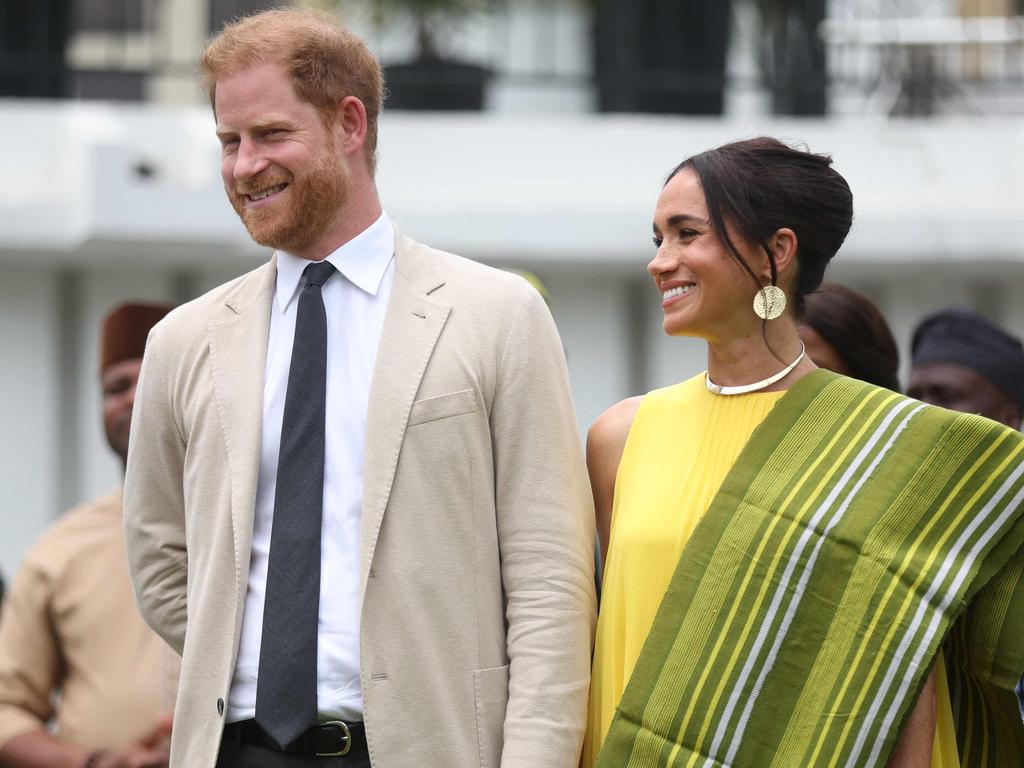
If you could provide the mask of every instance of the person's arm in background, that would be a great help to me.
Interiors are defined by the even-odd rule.
[[[37,566],[36,560],[46,556],[39,553],[40,542],[27,554],[5,601],[3,619],[0,623],[0,766],[45,766],[79,768],[88,754],[87,749],[59,742],[46,732],[46,724],[53,715],[52,695],[61,685],[61,661],[54,630],[50,622],[50,599],[52,583],[44,568]],[[38,747],[27,757],[17,743],[26,740],[37,743]]]
[[[28,553],[7,597],[0,629],[0,768],[84,768],[93,751],[84,746],[67,742],[47,730],[47,723],[54,716],[53,695],[62,685],[63,675],[58,633],[52,623],[52,579],[46,568],[45,539]],[[166,768],[168,761],[167,735],[170,729],[169,719],[154,724],[154,732],[146,739],[116,755],[95,756],[89,768]]]
[[[90,751],[80,746],[69,744],[43,730],[30,731],[14,737],[0,750],[0,768],[167,768],[169,761],[169,749],[171,721],[169,715],[157,721],[149,734],[117,753],[100,750]]]
[[[124,515],[126,548],[133,585],[141,616],[180,655],[183,649],[186,623],[187,554],[186,550],[183,478],[186,443],[183,430],[173,407],[174,393],[170,369],[177,357],[172,345],[165,344],[158,325],[150,334],[136,391],[124,488]]]
[[[594,534],[591,497],[570,392],[563,348],[550,315],[541,297],[532,289],[520,298],[498,370],[491,419],[495,474],[496,507],[503,584],[507,599],[507,646],[510,663],[509,693],[504,730],[502,768],[576,768],[585,727],[595,609],[594,582]]]
[[[643,398],[639,396],[626,399],[607,409],[594,423],[588,432],[586,460],[593,494],[595,510],[595,522],[599,540],[602,565],[606,562],[610,536],[615,484],[618,468],[635,413]]]

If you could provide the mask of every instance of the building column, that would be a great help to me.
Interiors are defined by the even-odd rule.
[[[160,4],[154,39],[155,58],[164,66],[151,76],[148,85],[148,99],[155,102],[196,104],[199,87],[195,74],[198,61],[209,34],[209,9],[207,3],[193,0],[165,0]]]

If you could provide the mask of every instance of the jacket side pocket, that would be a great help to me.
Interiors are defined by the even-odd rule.
[[[508,698],[509,665],[473,671],[476,709],[476,717],[480,763],[481,768],[499,768],[503,745],[503,730]]]

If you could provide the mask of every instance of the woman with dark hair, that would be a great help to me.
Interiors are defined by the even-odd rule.
[[[878,308],[867,296],[843,285],[835,283],[827,283],[805,297],[803,313],[799,320],[799,332],[808,354],[817,366],[895,391],[900,391],[898,376],[899,356],[897,346],[887,322]]]
[[[588,437],[588,460],[605,565],[583,765],[607,768],[661,766],[958,766],[941,643],[966,605],[972,620],[958,624],[964,663],[948,674],[968,679],[955,714],[973,726],[961,736],[960,752],[966,765],[1022,765],[1024,743],[1012,686],[1023,671],[1024,573],[1024,438],[988,420],[933,408],[878,387],[816,368],[803,350],[795,318],[845,238],[852,221],[852,193],[829,159],[761,137],[701,153],[678,165],[664,185],[653,218],[656,254],[650,263],[668,335],[701,337],[707,342],[708,370],[689,380],[615,405],[595,422]]]

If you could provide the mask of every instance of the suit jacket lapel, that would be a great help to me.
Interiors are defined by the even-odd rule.
[[[229,467],[223,468],[229,475],[231,487],[231,518],[236,546],[235,558],[240,587],[244,585],[248,572],[256,491],[260,462],[263,387],[271,305],[277,272],[276,257],[241,281],[237,289],[225,300],[224,316],[211,322],[208,329],[215,398],[224,438]]]
[[[429,294],[444,284],[443,278],[436,273],[426,248],[396,233],[396,273],[379,346],[369,401],[365,453],[363,510],[361,528],[361,594],[365,589],[379,530],[387,504],[410,411],[428,362],[451,310],[451,306]]]

